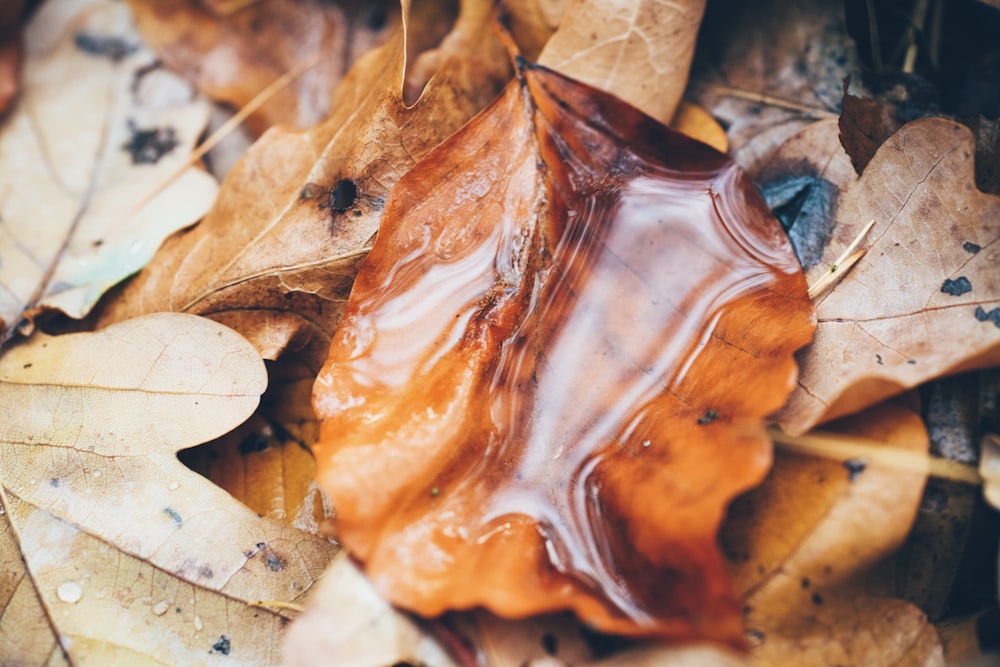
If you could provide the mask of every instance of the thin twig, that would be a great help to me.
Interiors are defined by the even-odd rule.
[[[901,69],[903,73],[911,73],[914,71],[916,60],[918,53],[917,34],[923,31],[926,21],[929,4],[929,0],[916,0],[911,19],[911,24],[908,29],[906,37],[908,44]]]
[[[260,600],[256,601],[248,602],[248,606],[269,609],[280,609],[293,611],[301,613],[306,611],[305,606],[296,603],[271,600]]]
[[[879,35],[876,15],[874,5],[874,0],[866,0],[868,19],[871,54],[873,68],[877,71],[881,71],[883,66],[882,62],[881,45]]]
[[[760,104],[782,108],[798,112],[816,119],[837,118],[838,114],[822,109],[806,106],[796,102],[760,93],[752,92],[726,86],[712,84],[699,87],[716,94],[750,101]]]
[[[877,220],[871,219],[844,251],[834,262],[829,271],[825,273],[808,288],[808,295],[813,300],[846,275],[849,271],[866,253],[867,249],[855,250],[875,224]]]
[[[945,479],[979,485],[983,481],[976,468],[952,460],[937,458],[921,453],[905,450],[874,440],[832,433],[814,432],[800,436],[787,435],[775,426],[768,428],[768,433],[774,443],[780,448],[789,451],[843,461],[858,459],[881,464],[903,471],[926,474]]]

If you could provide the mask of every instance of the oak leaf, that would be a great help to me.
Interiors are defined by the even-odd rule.
[[[384,200],[393,184],[422,156],[484,106],[507,78],[510,69],[492,32],[492,9],[487,2],[466,1],[454,28],[437,51],[441,66],[413,107],[402,100],[407,33],[403,32],[356,63],[338,88],[331,117],[305,133],[272,127],[229,173],[213,209],[197,228],[169,239],[153,262],[112,301],[102,316],[105,322],[121,320],[139,313],[172,310],[209,316],[236,329],[253,342],[264,357],[272,360],[285,352],[300,352],[314,371],[321,364],[359,264],[366,255],[381,218]]]
[[[193,97],[186,84],[156,66],[153,54],[142,46],[123,4],[104,0],[54,0],[43,5],[27,27],[22,96],[0,133],[0,340],[7,340],[23,318],[32,318],[44,309],[58,309],[75,318],[84,317],[105,290],[142,267],[150,259],[163,238],[200,218],[209,208],[218,189],[213,178],[197,168],[188,169],[157,196],[148,198],[166,176],[185,163],[208,118],[206,102]]]
[[[164,313],[142,317],[98,331],[52,337],[40,334],[10,347],[0,359],[0,472],[2,577],[0,627],[22,629],[5,660],[62,654],[71,664],[90,659],[102,664],[153,662],[165,655],[185,664],[205,664],[214,652],[241,656],[244,664],[277,664],[277,648],[287,613],[248,607],[255,600],[296,601],[308,591],[336,549],[326,541],[259,517],[177,461],[176,450],[219,436],[247,418],[255,409],[266,380],[263,365],[253,347],[234,332],[209,320],[184,314]]]
[[[676,2],[663,2],[659,0],[571,0],[559,28],[545,45],[538,59],[539,63],[572,78],[619,97],[661,122],[669,123],[673,117],[685,88],[705,4],[705,0],[684,0]]]
[[[796,372],[790,356],[812,333],[812,315],[798,264],[786,239],[744,175],[725,156],[671,131],[613,97],[526,63],[502,97],[403,177],[392,192],[378,239],[358,278],[313,396],[322,431],[315,448],[319,480],[337,508],[338,538],[363,562],[376,587],[395,603],[428,615],[480,605],[510,617],[568,608],[599,629],[627,634],[739,640],[738,610],[715,547],[715,531],[727,500],[760,480],[769,463],[769,445],[754,422],[781,404]]]
[[[778,451],[772,471],[761,486],[735,501],[721,531],[723,549],[744,602],[745,621],[755,664],[824,667],[831,664],[886,664],[943,665],[940,642],[922,611],[901,600],[894,599],[893,577],[884,573],[885,562],[901,545],[913,522],[921,498],[925,474],[898,469],[885,461],[856,459],[840,461]],[[864,440],[882,448],[924,454],[928,447],[928,434],[918,414],[904,405],[884,404],[829,425],[830,432]]]
[[[1000,276],[995,269],[1000,235],[1000,197],[981,193],[974,185],[973,167],[974,141],[967,128],[951,121],[927,117],[905,125],[881,146],[859,179],[838,140],[836,120],[820,121],[789,140],[760,173],[761,182],[803,173],[831,185],[833,211],[829,229],[813,230],[816,260],[806,273],[811,283],[830,271],[837,257],[870,219],[877,221],[866,237],[867,253],[837,285],[816,299],[819,324],[813,342],[798,354],[801,370],[798,387],[777,417],[788,432],[800,433],[819,422],[857,411],[884,398],[942,375],[1000,364]]]

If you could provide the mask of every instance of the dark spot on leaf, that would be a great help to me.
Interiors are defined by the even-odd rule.
[[[818,593],[813,593],[812,598],[811,597],[812,601],[815,605],[822,605],[824,601],[823,597]]]
[[[544,651],[550,656],[555,656],[558,651],[558,639],[553,633],[545,633],[541,638],[541,645]]]
[[[273,552],[269,552],[267,555],[266,562],[268,568],[273,572],[280,572],[286,567],[287,561],[283,559],[277,554]]]
[[[358,193],[357,187],[354,181],[349,179],[345,179],[338,182],[334,187],[330,194],[330,207],[339,213],[343,213],[354,204]]]
[[[213,571],[208,565],[204,565],[199,568],[198,573],[199,576],[206,579],[211,579],[214,575]]]
[[[354,216],[359,217],[362,215],[362,211],[359,209],[354,209],[352,212]]]
[[[810,585],[810,581],[808,578],[804,577],[801,580],[801,587],[804,589],[808,589]]]
[[[913,359],[910,359],[905,362],[910,365],[915,365],[917,364],[917,360]]]
[[[109,58],[114,62],[118,62],[139,49],[138,43],[132,43],[119,36],[113,35],[104,35],[80,30],[74,37],[74,44],[80,50],[91,55]]]
[[[745,634],[751,648],[760,646],[765,641],[765,633],[759,630],[753,629],[748,629]]]
[[[252,32],[256,34],[261,32],[263,26],[260,20],[256,18],[250,21],[249,26]]]
[[[33,365],[34,364],[30,362],[23,364],[22,368],[25,369],[31,368]]]
[[[971,283],[967,277],[963,276],[956,279],[946,279],[942,285],[941,292],[954,296],[960,296],[973,290]]]
[[[386,13],[380,10],[377,10],[372,13],[367,22],[368,29],[374,32],[380,32],[386,28],[388,21]]]
[[[252,453],[261,452],[267,450],[269,446],[267,439],[261,435],[255,433],[249,435],[242,440],[238,446],[238,450],[241,455],[246,456]]]
[[[995,308],[987,312],[982,306],[978,306],[975,312],[975,316],[978,321],[982,322],[991,321],[996,327],[1000,328],[1000,308]]]
[[[843,462],[843,466],[848,472],[848,481],[852,483],[858,479],[867,467],[867,463],[860,459],[849,459]]]
[[[162,512],[167,515],[173,519],[177,525],[181,525],[183,522],[181,515],[177,511],[170,507],[165,507]]]
[[[266,543],[264,542],[260,542],[256,544],[256,548],[259,550],[263,549],[266,545]]]
[[[882,356],[880,354],[876,353],[876,358],[877,362],[879,365],[883,365],[884,363]]]
[[[175,131],[172,127],[161,128],[157,127],[145,129],[140,128],[131,119],[128,125],[132,137],[121,147],[130,154],[133,164],[155,164],[165,155],[171,152],[179,144]]]
[[[981,246],[975,243],[969,241],[963,242],[963,249],[972,254],[976,254],[981,250]]]
[[[716,420],[718,415],[717,410],[713,409],[708,409],[702,416],[698,418],[697,425],[706,425]]]
[[[101,247],[103,245],[104,241],[103,239],[98,239],[94,241],[91,243],[92,247],[97,248]]]
[[[231,651],[231,643],[229,638],[225,635],[221,635],[219,639],[214,643],[209,653],[218,653],[222,655],[229,655]]]
[[[53,478],[49,480],[49,485],[54,488],[58,488],[60,485],[60,480],[56,478]]]

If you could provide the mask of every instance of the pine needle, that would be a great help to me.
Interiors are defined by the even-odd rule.
[[[900,449],[878,441],[835,433],[813,432],[800,436],[787,435],[774,425],[768,428],[768,434],[779,448],[787,451],[843,461],[858,459],[887,466],[902,471],[917,473],[977,485],[983,481],[976,468],[958,462]]]
[[[808,296],[814,300],[846,275],[849,271],[867,252],[867,248],[856,250],[857,246],[861,243],[877,221],[873,218],[860,232],[839,257],[834,262],[829,271],[825,273],[808,288]]]
[[[764,94],[752,92],[721,85],[708,85],[699,87],[713,93],[728,97],[742,99],[764,105],[776,107],[798,112],[815,119],[837,118],[838,114],[827,110],[807,106],[793,101]]]
[[[306,611],[305,606],[296,603],[273,600],[260,600],[247,603],[249,606],[253,607],[269,609],[278,609],[294,611],[301,613]]]

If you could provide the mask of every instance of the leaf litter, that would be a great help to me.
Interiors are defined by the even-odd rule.
[[[893,578],[887,574],[882,563],[873,566],[879,574],[862,576],[863,582],[844,584],[843,588],[819,591],[815,590],[808,594],[787,595],[783,593],[771,599],[779,602],[768,610],[768,603],[764,605],[763,616],[760,609],[756,609],[754,618],[776,618],[777,611],[784,609],[783,614],[801,614],[804,621],[789,623],[782,621],[787,631],[783,634],[780,630],[768,631],[753,627],[746,637],[746,642],[755,647],[749,654],[756,664],[771,664],[775,657],[781,654],[782,646],[794,645],[811,647],[808,652],[785,656],[795,664],[817,664],[808,660],[825,659],[831,655],[837,655],[836,651],[848,651],[840,654],[841,659],[845,656],[873,655],[889,660],[891,656],[899,656],[899,660],[907,664],[934,664],[941,656],[934,629],[928,625],[919,611],[894,597],[908,594],[902,588],[893,590],[883,583]],[[265,442],[264,450],[252,452],[249,460],[239,449],[239,444],[250,441],[245,437],[237,439],[237,433],[225,436],[230,438],[229,451],[233,452],[228,459],[219,459],[215,479],[229,487],[236,496],[244,499],[260,513],[269,513],[277,519],[284,512],[286,521],[298,521],[307,514],[312,515],[308,522],[297,524],[312,531],[322,519],[325,512],[320,512],[314,504],[312,512],[299,513],[293,509],[298,501],[290,497],[280,500],[277,493],[309,494],[309,484],[302,484],[301,472],[292,472],[286,485],[284,475],[276,461],[284,461],[291,465],[309,467],[306,459],[300,457],[293,459],[288,458],[287,451],[303,451],[299,443],[310,444],[315,423],[311,414],[293,407],[296,401],[302,400],[293,397],[302,395],[301,386],[308,383],[308,377],[325,354],[322,340],[311,349],[309,344],[303,344],[303,331],[310,331],[309,326],[297,330],[297,334],[289,336],[288,329],[276,332],[271,349],[273,356],[289,355],[289,350],[298,349],[302,352],[301,358],[282,359],[272,366],[269,373],[275,381],[274,395],[268,400],[271,405],[267,410],[263,409],[253,422],[244,427],[244,433],[255,437],[254,442]],[[459,623],[458,634],[437,622],[412,624],[408,617],[383,606],[376,606],[379,627],[390,634],[376,635],[374,642],[388,648],[381,658],[389,662],[411,659],[421,661],[424,656],[432,664],[441,658],[440,650],[428,647],[426,643],[431,641],[428,631],[454,650],[461,644],[476,646],[500,646],[501,652],[492,649],[483,659],[492,664],[505,664],[497,661],[508,659],[520,664],[517,656],[521,655],[525,661],[532,655],[538,664],[551,664],[578,655],[570,661],[579,664],[587,660],[584,655],[598,656],[607,655],[607,649],[599,649],[591,636],[582,640],[575,624],[569,623],[565,632],[548,634],[540,631],[539,620],[517,621],[498,621],[487,614],[479,614],[479,631],[470,631]],[[532,31],[535,53],[540,52],[563,10],[558,2],[521,2],[511,2],[511,7],[520,7],[523,14],[516,14],[511,21],[512,26],[528,27]],[[828,469],[841,471],[849,482],[853,479],[855,483],[864,482],[866,474],[877,469],[876,463],[883,460],[888,461],[889,471],[894,469],[893,458],[880,456],[862,457],[835,461]],[[673,652],[668,648],[652,646],[649,651],[627,651],[603,661],[609,664],[618,664],[624,661],[628,664],[635,664],[639,660],[649,660],[656,664],[687,664],[684,657]],[[407,80],[411,81],[404,90],[403,98],[411,102],[415,99],[429,75],[437,69],[436,55],[433,50],[420,57],[420,67],[413,62],[405,68]],[[348,579],[354,583],[344,583],[340,594],[330,594],[338,600],[336,611],[328,604],[323,616],[314,611],[310,612],[322,627],[323,619],[350,618],[352,593],[343,591],[357,590],[361,582],[356,571]],[[61,604],[78,605],[87,603],[89,588],[84,586],[78,581],[85,573],[82,569],[80,575],[60,582],[51,589]],[[246,643],[238,637],[220,631],[207,639],[210,643],[203,649],[218,657],[225,655],[242,656]],[[974,635],[978,614],[969,623],[940,626],[948,644],[949,657],[953,656],[952,649],[956,634],[961,632],[967,647],[977,645]],[[828,268],[829,256],[823,254],[828,251],[834,254],[840,241],[829,241],[831,227],[817,237],[813,259],[816,273]],[[801,122],[789,132],[783,128],[782,132],[793,133],[816,117],[818,107],[825,107],[824,114],[833,114],[832,107],[825,102],[818,106],[812,103],[808,95],[798,97],[800,108],[798,117]],[[791,188],[786,188],[788,204],[776,210],[783,222],[792,221],[808,207],[800,207],[801,201],[793,183]],[[843,622],[850,618],[859,619],[864,615],[866,628],[879,627],[878,631],[870,636],[874,642],[863,646],[856,641],[859,637]],[[232,458],[244,459],[240,462],[254,467],[253,456],[266,457],[268,463],[261,465],[253,475],[234,475],[224,472]],[[742,161],[744,154],[750,158],[749,164],[756,170],[763,161],[778,145],[780,141],[762,142],[760,154],[739,150],[739,141],[737,137],[737,158]],[[168,616],[170,612],[180,614],[184,612],[171,611],[166,595],[157,601],[140,599],[151,618],[162,618]],[[855,530],[844,530],[828,532],[832,540],[829,549],[849,548],[857,539]],[[965,289],[965,283],[957,277],[949,277],[952,291],[961,292],[956,296],[944,291],[940,294],[959,298],[975,293],[976,282],[967,276],[967,280],[974,288],[970,291]],[[207,4],[213,12],[223,13],[233,10],[238,11],[242,6],[253,8],[254,2],[215,2]],[[815,68],[806,77],[815,82],[825,67],[831,72],[837,67],[831,68],[821,56],[808,61],[806,69]],[[185,615],[187,622],[184,627],[189,631],[201,632],[211,624],[196,614],[193,618]],[[243,330],[254,340],[255,348],[262,349],[261,341],[267,338],[259,333],[267,327],[254,326]],[[259,557],[266,568],[269,563],[279,564],[283,559],[267,550],[260,550]],[[718,660],[720,664],[733,664],[722,657],[700,654],[700,658],[688,658],[698,664],[713,664],[709,660]],[[161,512],[163,521],[176,524],[175,514],[186,521],[185,513],[171,506],[172,512]],[[831,210],[835,209],[840,192],[832,186],[833,178],[825,196],[825,201],[832,203]],[[746,56],[751,50],[744,48],[730,49],[728,58],[742,58],[749,63],[753,59]],[[356,179],[335,179],[325,186],[327,203],[339,183]],[[33,597],[37,608],[38,596],[33,593],[32,587],[23,585],[18,588],[25,601]],[[879,406],[868,413],[864,420],[880,421],[879,413],[889,408]],[[741,22],[750,30],[754,30],[753,26],[768,25],[771,19],[761,19]],[[263,648],[262,652],[271,651],[269,659],[272,664],[280,659],[273,648],[277,645],[270,640],[264,640],[272,649]],[[348,637],[342,637],[339,644],[337,640],[326,646],[331,650],[346,649]],[[706,29],[727,23],[719,18],[713,19],[711,10],[705,25]],[[775,475],[782,476],[787,468],[781,464],[788,457],[780,453]],[[261,632],[257,634],[257,642],[261,642],[260,637],[271,637],[276,639],[284,634],[281,630],[274,633]],[[753,118],[747,117],[746,135],[752,137],[755,131]],[[844,559],[844,570],[859,571],[859,564],[852,564],[849,557]],[[54,645],[51,632],[47,639],[43,633],[40,644],[49,647],[49,653]],[[836,76],[829,76],[830,88],[839,90],[842,83]],[[797,239],[793,232],[792,237],[798,251],[802,249],[801,239],[811,236],[805,232]],[[892,511],[912,511],[912,498]],[[710,425],[719,418],[717,413],[711,420],[707,411],[698,417]],[[296,643],[307,638],[316,638],[317,633],[302,632],[296,638]],[[259,486],[260,494],[255,497],[240,490],[241,484],[246,490]],[[94,43],[94,47],[113,50],[118,47],[109,42],[104,44]],[[754,520],[751,525],[761,527],[749,530],[766,530],[767,522]],[[300,664],[308,664],[313,654],[300,653]],[[851,599],[855,594],[867,596],[859,607]],[[411,638],[400,644],[395,644],[388,638],[394,636]],[[698,90],[698,72],[702,71],[696,66],[692,90]],[[790,593],[797,582],[801,590],[802,582],[790,581],[787,589],[777,588]],[[807,174],[801,181],[813,186],[817,181]],[[501,631],[500,627],[504,622],[515,628],[514,632]],[[202,455],[207,459],[212,459],[213,449],[202,449]],[[769,103],[758,97],[750,106],[761,105],[767,107]],[[340,191],[341,197],[333,197],[336,203],[346,201],[343,196],[347,194],[343,187]],[[544,655],[530,653],[530,647],[540,646]],[[767,28],[771,34],[784,34],[785,30],[777,30],[772,26]],[[811,224],[822,223],[824,218],[820,215],[815,215]],[[989,172],[977,168],[978,182],[983,183],[981,174]],[[577,642],[580,654],[572,654],[573,641]],[[248,480],[263,480],[269,473],[274,478],[261,482],[252,482],[248,484]],[[611,86],[612,92],[628,97],[628,94]],[[459,650],[455,655],[470,656],[467,649]],[[979,244],[970,240],[965,248],[976,248]],[[977,167],[988,166],[988,162],[977,159]],[[290,149],[281,155],[291,158],[295,151]],[[11,574],[13,582],[17,576],[16,562]],[[989,323],[989,310],[984,308],[985,323]],[[282,385],[288,383],[288,400],[284,400],[285,389]],[[846,244],[848,231],[843,228],[841,234]],[[889,475],[886,484],[895,485],[895,480]],[[268,501],[269,489],[274,489],[275,496]],[[736,127],[730,125],[731,135],[736,138]],[[925,418],[932,424],[933,416],[926,412]],[[975,655],[975,649],[965,648],[964,652]],[[525,34],[521,32],[519,39],[523,45],[525,41]],[[817,595],[823,604],[817,605],[813,595]],[[725,531],[734,520],[731,516],[727,521]],[[760,632],[764,632],[765,643],[760,643]],[[731,124],[732,118],[723,115],[722,119]],[[417,650],[412,647],[423,644],[427,648]],[[907,521],[903,518],[900,530],[905,529]],[[150,305],[149,311],[156,310],[163,307]],[[330,551],[319,560],[329,560]],[[256,193],[257,189],[248,189],[244,193]],[[74,603],[65,601],[76,599],[77,594],[80,598]],[[333,571],[344,570],[339,564]],[[554,645],[558,649],[556,653],[550,652]],[[773,93],[782,94],[782,90],[772,90]],[[494,642],[489,637],[502,637]],[[762,17],[768,15],[764,12],[757,12]],[[117,319],[125,319],[123,312]],[[887,618],[895,618],[886,625]],[[444,487],[438,487],[439,496]],[[205,465],[204,469],[210,469],[212,465]],[[108,317],[106,321],[111,321],[116,318]],[[293,344],[288,345],[288,340],[294,340]],[[956,647],[954,655],[960,655]],[[766,541],[766,536],[757,541]],[[905,649],[908,640],[910,649]],[[764,487],[771,483],[769,478]],[[566,655],[563,650],[572,651]],[[448,664],[443,658],[441,664]],[[418,27],[413,32],[421,32]],[[342,556],[338,562],[344,563]],[[802,108],[807,109],[803,116]],[[132,312],[144,312],[140,309]],[[793,30],[805,29],[800,27]],[[809,24],[810,19],[803,26]],[[826,217],[833,217],[832,213]]]

